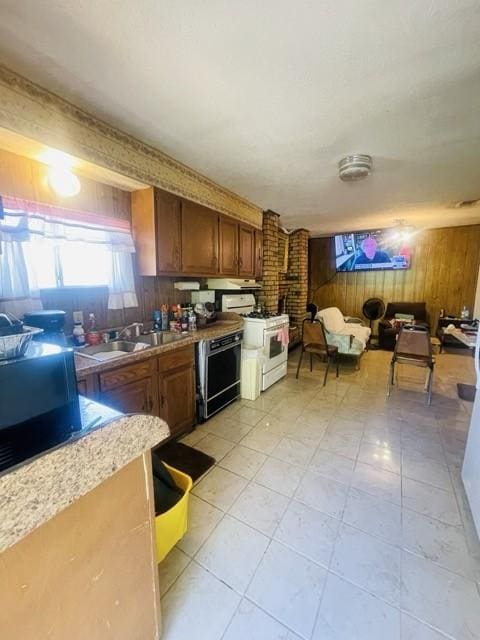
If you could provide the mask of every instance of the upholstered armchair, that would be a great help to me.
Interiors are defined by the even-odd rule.
[[[419,324],[428,328],[428,319],[425,302],[390,302],[387,306],[384,318],[380,321],[378,326],[379,346],[382,349],[393,351],[395,347],[397,337],[400,327],[393,322],[396,317],[406,319],[410,318],[415,320],[415,324]]]
[[[358,318],[344,317],[340,310],[335,307],[331,307],[318,311],[316,318],[322,321],[325,328],[327,340],[328,344],[338,347],[338,352],[342,354],[357,358],[357,367],[359,364],[359,360],[366,348],[371,333],[371,329],[363,324],[362,320]]]

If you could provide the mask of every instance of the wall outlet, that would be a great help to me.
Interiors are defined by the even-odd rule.
[[[74,311],[72,315],[73,315],[73,322],[75,323],[79,323],[83,324],[84,320],[83,315],[83,311],[79,310],[81,311]]]

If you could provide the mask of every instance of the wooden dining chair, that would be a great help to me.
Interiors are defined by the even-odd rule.
[[[305,352],[310,354],[310,371],[313,371],[313,355],[319,355],[326,358],[327,362],[323,383],[324,387],[326,384],[329,368],[332,361],[336,366],[336,378],[339,374],[338,347],[328,344],[326,338],[325,330],[322,322],[317,320],[304,319],[302,327],[302,335],[301,352],[296,374],[298,380],[299,373],[303,358]]]

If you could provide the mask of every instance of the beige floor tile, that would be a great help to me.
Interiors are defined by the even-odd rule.
[[[167,555],[164,559],[158,566],[159,578],[160,593],[162,598],[168,590],[186,567],[191,562],[191,558],[175,546]]]
[[[345,506],[348,490],[348,486],[316,473],[307,470],[295,494],[295,499],[303,503],[313,507],[333,517],[341,519]]]
[[[316,640],[400,640],[400,614],[399,610],[329,572],[327,579],[318,618],[312,638]]]
[[[252,427],[237,420],[234,417],[230,418],[224,417],[220,414],[221,418],[216,419],[212,421],[207,422],[209,432],[216,436],[223,438],[231,442],[237,443],[251,431]]]
[[[461,525],[461,519],[456,500],[453,492],[443,490],[428,484],[407,478],[404,478],[402,484],[402,492],[403,496],[402,500],[403,506],[451,525]]]
[[[307,467],[313,455],[313,451],[311,447],[299,441],[288,438],[282,438],[282,439],[274,450],[271,455],[288,463],[303,467]]]
[[[347,457],[353,460],[356,460],[359,451],[361,435],[357,435],[338,433],[331,433],[327,428],[327,432],[320,442],[319,447],[341,456]]]
[[[399,449],[392,448],[381,445],[372,444],[367,442],[362,442],[359,449],[358,458],[359,461],[394,473],[401,474],[401,454]]]
[[[270,542],[269,538],[240,521],[228,515],[225,516],[197,554],[195,560],[229,586],[243,594],[251,580]]]
[[[300,640],[299,637],[263,611],[253,603],[243,598],[235,615],[224,636],[223,640]]]
[[[411,450],[404,450],[402,459],[403,467],[402,472],[406,477],[423,482],[448,491],[453,491],[453,489],[447,465],[439,463],[426,457],[421,453]]]
[[[184,571],[162,600],[162,640],[185,640],[193,637],[197,640],[220,640],[240,602],[240,596],[230,588],[193,561]],[[192,629],[195,635],[192,637]]]
[[[401,553],[399,549],[348,525],[342,524],[340,528],[330,566],[331,570],[351,582],[393,605],[398,607],[400,602],[400,573]]]
[[[448,634],[457,640],[478,640],[480,625],[480,597],[477,585],[470,581],[446,570],[429,561],[403,551],[402,564],[402,586],[401,605],[402,609],[442,632]]]
[[[188,518],[188,528],[187,532],[177,545],[181,550],[190,556],[193,557],[200,547],[209,536],[217,524],[223,516],[223,512],[220,510],[191,493],[189,497]]]
[[[235,412],[235,419],[250,426],[254,426],[263,419],[266,415],[264,411],[261,411],[255,408],[248,407],[242,406],[239,410]]]
[[[353,474],[355,463],[352,459],[318,448],[315,453],[310,463],[309,468],[325,476],[345,484],[349,484]]]
[[[205,437],[200,440],[195,446],[196,449],[205,453],[213,457],[218,462],[235,446],[234,443],[209,433]]]
[[[254,477],[267,458],[268,457],[264,454],[241,445],[237,445],[223,458],[220,464],[221,467],[238,474],[250,480]]]
[[[358,490],[352,487],[349,493],[343,517],[344,522],[365,532],[378,537],[393,545],[399,545],[401,542],[401,531],[402,515],[401,508],[396,505]]]
[[[244,489],[248,482],[245,478],[216,466],[195,486],[192,491],[195,495],[222,510],[228,510],[229,508]]]
[[[404,508],[402,522],[402,545],[405,549],[422,556],[452,571],[460,574],[469,579],[476,580],[480,578],[478,563],[474,562],[469,553],[463,527],[449,525]]]
[[[328,568],[340,524],[340,521],[313,508],[293,500],[289,505],[274,535],[275,539],[312,560]]]
[[[278,459],[272,457],[268,457],[260,469],[255,477],[255,482],[271,489],[288,497],[293,496],[305,472],[302,468],[290,464]]]
[[[251,482],[244,490],[230,509],[230,514],[268,536],[272,536],[289,503],[288,498],[267,488]]]
[[[326,570],[279,543],[272,541],[247,591],[247,596],[264,610],[288,627],[305,638],[309,638],[313,630],[316,615],[326,576]]]
[[[247,447],[268,455],[272,453],[280,441],[282,437],[268,431],[255,428],[246,435],[240,442],[240,444]]]
[[[401,613],[401,630],[402,634],[401,636],[402,640],[446,640],[446,636],[419,621],[404,613]]]
[[[359,462],[357,462],[351,481],[352,486],[358,489],[385,500],[401,505],[401,476],[391,472]]]

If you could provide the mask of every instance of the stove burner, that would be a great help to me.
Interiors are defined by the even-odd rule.
[[[243,317],[248,318],[262,319],[266,319],[274,317],[278,317],[279,313],[269,312],[261,312],[253,311],[247,314],[241,314]]]

